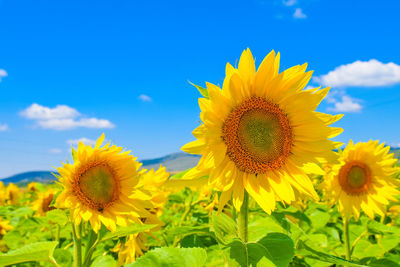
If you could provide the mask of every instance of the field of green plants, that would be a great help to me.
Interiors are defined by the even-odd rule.
[[[198,187],[194,184],[188,187],[182,186],[178,181],[181,174],[169,178],[163,189],[169,194],[159,211],[159,217],[163,223],[162,228],[152,225],[121,227],[113,233],[102,227],[96,245],[86,223],[81,230],[82,254],[84,260],[90,253],[92,258],[86,262],[86,266],[100,267],[124,265],[123,256],[118,245],[126,241],[126,236],[133,234],[140,237],[131,249],[136,250],[136,261],[124,266],[283,266],[399,266],[400,258],[400,205],[391,203],[388,207],[386,217],[371,220],[363,214],[358,222],[352,220],[349,226],[351,250],[351,262],[345,259],[343,223],[340,215],[335,207],[328,207],[325,203],[309,201],[293,206],[278,205],[278,209],[269,216],[250,199],[249,206],[248,243],[242,242],[238,235],[237,222],[237,214],[229,201],[219,215],[215,206],[218,202],[217,193],[208,187]],[[0,266],[73,266],[74,250],[73,239],[68,211],[54,208],[54,197],[61,186],[54,184],[47,185],[32,183],[27,187],[19,188],[11,184],[2,189],[2,205],[0,209],[1,257]],[[316,185],[321,182],[322,176],[316,176],[313,181]],[[46,192],[55,192],[45,198]]]

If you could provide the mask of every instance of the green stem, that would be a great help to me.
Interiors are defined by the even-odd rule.
[[[89,249],[89,244],[88,246],[86,249],[84,265],[82,266],[89,267],[92,261],[92,256],[94,252],[96,247],[98,244],[100,240],[100,235],[98,234],[94,234],[96,235],[92,235],[97,238],[95,239],[94,239],[92,244],[90,244],[90,248]],[[89,240],[92,239],[94,237],[90,237]],[[92,232],[93,232],[93,230],[89,230]],[[89,242],[88,240],[88,244],[90,243]]]
[[[59,242],[60,236],[60,225],[58,224],[56,224],[56,232],[55,241]],[[58,248],[60,245],[61,244],[58,244]]]
[[[344,238],[346,254],[346,259],[351,261],[350,239],[349,241],[349,220],[346,218],[343,219],[344,229]]]
[[[249,242],[248,241],[248,204],[249,196],[246,190],[244,190],[244,198],[240,211],[238,215],[238,226],[239,236],[241,240],[245,243]]]
[[[89,226],[89,235],[87,239],[87,242],[85,248],[84,262],[83,266],[85,266],[89,263],[91,262],[91,252],[90,254],[93,245],[94,245],[98,238],[98,234],[96,234]]]
[[[72,225],[74,244],[74,266],[77,267],[82,267],[82,247],[81,232],[81,228],[82,224],[76,227],[78,227],[78,232],[75,225],[73,221],[72,223]]]

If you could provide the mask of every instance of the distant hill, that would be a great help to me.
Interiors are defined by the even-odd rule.
[[[143,160],[143,168],[149,169],[153,168],[158,169],[161,164],[166,167],[167,171],[174,173],[178,172],[194,167],[200,159],[200,156],[187,154],[182,152],[178,152],[162,157],[153,159]],[[16,183],[22,186],[27,184],[33,181],[37,182],[46,183],[50,182],[54,180],[53,174],[49,171],[34,171],[30,172],[26,172],[14,175],[10,177],[2,179],[0,180],[5,184],[12,183]]]

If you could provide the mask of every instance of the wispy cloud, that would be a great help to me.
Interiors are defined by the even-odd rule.
[[[328,72],[328,74],[313,78],[315,82],[319,83],[325,86],[338,87],[379,87],[388,86],[400,83],[400,66],[392,62],[386,64],[374,59],[367,61],[356,61],[352,63],[336,67],[333,71]]]
[[[298,1],[296,0],[284,0],[282,1],[283,5],[288,6],[292,6],[296,4],[297,4]]]
[[[304,11],[300,8],[296,8],[294,13],[293,16],[296,19],[303,19],[307,18],[307,15],[302,12]]]
[[[7,131],[9,128],[7,124],[4,124],[0,123],[0,132],[3,131]]]
[[[153,99],[149,96],[144,94],[140,94],[142,95],[138,95],[140,96],[138,97],[141,101],[146,102],[151,102],[152,100]]]
[[[327,109],[335,112],[354,113],[358,113],[362,111],[363,106],[360,104],[361,100],[354,98],[351,97],[347,95],[343,95],[341,98],[341,102],[336,100],[337,99],[331,98],[331,103],[333,103],[335,107],[331,107]]]
[[[79,127],[88,128],[113,128],[116,126],[108,120],[104,119],[92,118],[86,118],[82,117],[82,114],[75,109],[66,105],[57,105],[56,107],[52,108],[44,106],[35,103],[30,106],[21,112],[20,111],[20,115],[28,119],[34,120],[38,126],[45,129],[62,130],[67,130],[74,129]]]
[[[53,154],[61,154],[62,152],[62,150],[58,148],[51,148],[53,149],[49,149],[48,152],[48,153]]]
[[[4,69],[0,69],[0,83],[3,77],[7,77],[8,75],[8,74]]]
[[[96,140],[94,140],[84,137],[77,139],[71,139],[67,140],[67,144],[70,146],[78,146],[79,142],[81,142],[85,144],[86,145],[94,145],[96,144]]]

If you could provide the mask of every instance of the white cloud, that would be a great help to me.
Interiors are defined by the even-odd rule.
[[[71,146],[78,146],[79,142],[81,142],[85,144],[86,145],[94,145],[96,144],[96,140],[89,139],[85,137],[84,137],[77,139],[73,139],[67,140],[67,144]]]
[[[303,13],[303,12],[301,8],[296,8],[294,13],[293,16],[294,18],[299,19],[303,19],[307,18],[307,15]]]
[[[4,69],[0,69],[0,83],[3,77],[7,77],[8,75],[8,74]]]
[[[144,102],[151,102],[152,100],[152,98],[147,95],[143,94],[141,94],[138,98]]]
[[[282,3],[286,6],[292,6],[296,4],[297,4],[297,0],[283,0]]]
[[[328,108],[328,110],[336,112],[355,112],[353,113],[361,112],[362,108],[363,108],[361,104],[360,103],[359,104],[360,100],[353,98],[347,95],[343,95],[341,98],[341,101],[338,101],[333,98],[331,99],[330,103],[334,103],[334,107]]]
[[[104,119],[92,118],[82,118],[80,113],[75,109],[71,107],[64,105],[58,105],[53,108],[46,107],[35,103],[30,106],[21,112],[20,115],[28,119],[35,120],[37,125],[42,128],[46,129],[61,130],[65,130],[74,129],[79,127],[88,128],[113,128],[116,126],[108,120]]]
[[[7,131],[8,129],[9,128],[7,124],[4,124],[0,123],[0,132],[3,131]]]
[[[58,148],[51,148],[53,149],[49,149],[48,152],[48,153],[53,154],[61,154],[62,152],[62,150]]]
[[[80,115],[80,113],[75,109],[65,105],[58,105],[54,108],[45,107],[38,104],[34,103],[26,109],[25,110],[21,112],[21,115],[29,119],[45,120],[58,119],[74,118]]]
[[[333,87],[376,87],[393,85],[399,83],[400,83],[400,66],[392,62],[386,64],[374,59],[367,61],[355,61],[355,62],[337,67],[332,71],[325,75],[314,78],[314,82]]]

